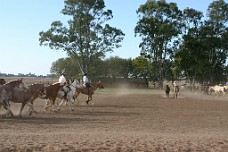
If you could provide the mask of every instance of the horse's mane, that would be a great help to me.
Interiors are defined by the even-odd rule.
[[[40,83],[34,83],[30,85],[29,85],[27,89],[25,90],[30,91],[34,91],[38,89],[40,89],[40,87],[43,88],[45,86],[40,86],[44,84]]]
[[[30,88],[36,89],[36,88],[41,86],[42,87],[43,86],[44,88],[44,84],[40,83],[34,83],[28,86],[28,88],[32,89]]]
[[[90,83],[93,85],[97,84],[102,83],[101,81],[97,81],[97,82]]]
[[[60,84],[62,83],[59,82],[55,82],[55,83],[48,85],[47,88],[51,87],[56,86],[56,85],[61,86]]]
[[[56,82],[50,85],[55,85],[60,84],[60,82]]]
[[[30,85],[29,84],[29,88],[31,86],[38,85],[42,85],[42,83],[34,83]]]
[[[23,80],[21,79],[17,79],[19,80],[12,80],[4,84],[8,84],[18,82]]]

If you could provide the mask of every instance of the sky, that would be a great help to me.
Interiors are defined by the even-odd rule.
[[[50,74],[50,70],[52,63],[61,58],[67,57],[65,52],[58,50],[53,50],[46,46],[39,46],[39,32],[46,31],[50,28],[53,21],[60,21],[64,23],[67,21],[67,17],[60,13],[64,6],[64,0],[1,0],[0,3],[0,58],[0,73],[14,74],[16,75],[19,73],[28,74],[30,73],[38,75],[45,75]],[[131,58],[133,59],[140,55],[140,50],[139,45],[141,41],[141,37],[135,36],[134,29],[138,20],[136,12],[140,5],[145,4],[147,0],[104,0],[107,9],[111,9],[113,13],[113,19],[108,23],[112,26],[120,29],[125,33],[125,37],[122,43],[121,42],[122,47],[114,50],[114,52],[106,54],[107,58],[111,56],[117,56],[123,58]],[[204,13],[205,14],[209,4],[213,2],[213,0],[165,0],[168,2],[175,2],[179,8],[182,10],[188,7],[193,8]],[[228,3],[228,0],[224,1]]]

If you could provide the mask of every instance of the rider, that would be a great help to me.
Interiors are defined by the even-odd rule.
[[[169,97],[170,88],[168,84],[167,83],[165,90],[166,96]]]
[[[179,85],[177,81],[174,81],[173,84],[173,86],[177,88],[177,92],[179,93]]]
[[[64,98],[66,98],[67,94],[70,90],[70,88],[67,84],[69,83],[67,83],[66,74],[63,72],[59,78],[59,84],[60,82],[63,86],[62,90],[64,93]],[[64,87],[66,88],[68,89],[64,89]]]
[[[65,76],[66,76],[64,72],[63,72],[59,78],[59,83],[61,83],[64,87],[67,83],[67,81]]]
[[[83,85],[88,88],[88,94],[90,92],[91,84],[89,81],[87,74],[88,73],[84,73],[83,77],[82,81],[83,79]]]

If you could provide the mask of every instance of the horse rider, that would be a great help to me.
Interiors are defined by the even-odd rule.
[[[66,98],[67,94],[70,90],[70,88],[67,84],[69,83],[67,83],[66,74],[63,72],[59,78],[59,84],[60,82],[63,87],[62,90],[64,93],[64,98]],[[64,89],[65,86],[66,89]]]
[[[62,73],[60,77],[59,78],[59,83],[61,83],[64,87],[67,83],[67,81],[65,75],[66,77],[65,73]]]
[[[170,98],[169,97],[170,88],[168,84],[167,84],[165,88],[166,97]]]
[[[176,88],[179,95],[179,85],[177,81],[174,81],[173,84],[174,88]]]
[[[90,82],[89,81],[87,73],[84,73],[83,77],[82,81],[83,79],[83,87],[84,85],[87,89],[88,87],[88,95],[90,92],[90,88],[92,87]]]

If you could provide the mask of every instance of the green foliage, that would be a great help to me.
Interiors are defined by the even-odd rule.
[[[182,39],[182,42],[175,56],[174,68],[176,73],[177,79],[182,74],[186,76],[191,82],[199,81],[201,83],[210,81],[212,83],[217,83],[225,79],[224,73],[227,55],[228,51],[227,46],[227,39],[225,39],[227,32],[226,22],[227,6],[223,0],[215,1],[210,4],[208,8],[208,15],[209,19],[203,22],[202,19],[203,16],[201,12],[188,8],[183,11],[183,21],[185,29]]]
[[[86,72],[91,75],[95,72],[90,69],[94,67],[98,59],[104,58],[106,52],[112,52],[114,48],[118,48],[124,37],[124,33],[119,29],[112,27],[108,24],[104,23],[113,18],[111,10],[105,10],[105,5],[103,0],[86,1],[84,0],[65,0],[65,5],[62,11],[63,15],[68,15],[70,18],[68,22],[68,26],[64,26],[61,21],[55,21],[51,24],[51,28],[49,30],[40,32],[40,45],[48,46],[52,49],[60,50],[66,51],[69,56],[76,60],[79,64],[82,70],[82,72]]]
[[[137,77],[135,78],[140,77],[138,78],[142,77],[140,78],[147,76],[149,73],[149,64],[148,60],[144,57],[142,56],[138,56],[140,57],[136,57],[132,62],[133,69],[133,73],[134,77]]]
[[[121,78],[128,78],[128,77],[131,72],[132,63],[131,59],[123,59],[117,56],[113,57],[111,57],[105,60],[106,70],[105,76],[107,77],[118,78],[118,77]]]
[[[154,69],[158,80],[162,83],[167,72],[164,63],[168,58],[172,58],[175,48],[173,41],[178,38],[178,36],[181,32],[181,12],[177,7],[176,3],[168,3],[164,0],[160,1],[150,0],[143,5],[141,5],[137,11],[139,18],[139,20],[135,28],[135,33],[142,37],[142,41],[140,44],[140,48],[142,49],[142,53],[150,55],[150,59],[154,66]]]
[[[79,66],[75,63],[75,60],[71,57],[67,57],[69,58],[61,58],[56,61],[52,63],[51,69],[51,73],[55,73],[59,76],[62,72],[65,72],[69,80],[74,79],[80,79],[82,76],[82,74],[81,74]]]
[[[224,23],[228,21],[228,4],[223,0],[216,0],[218,1],[214,1],[208,6],[207,13],[209,14],[207,14],[210,19],[216,22]]]

